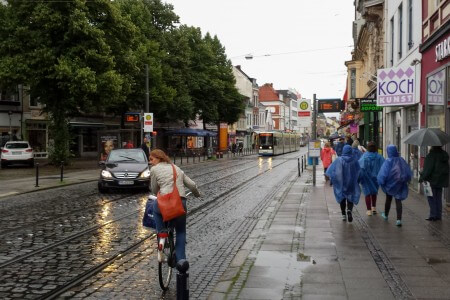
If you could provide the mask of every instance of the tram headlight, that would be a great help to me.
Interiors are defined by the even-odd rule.
[[[260,146],[259,149],[262,149],[262,146]]]
[[[272,146],[269,146],[269,149],[272,149]]]

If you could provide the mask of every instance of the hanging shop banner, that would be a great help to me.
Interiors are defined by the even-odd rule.
[[[442,70],[432,75],[427,78],[427,99],[428,105],[444,105],[445,101],[444,94],[445,70],[445,69]]]
[[[413,68],[409,67],[407,68],[398,67],[394,68],[378,69],[377,74],[377,106],[402,106],[415,104],[414,94],[415,92],[415,76]]]
[[[321,144],[320,140],[314,140],[309,142],[308,152],[308,156],[311,157],[320,157]]]
[[[153,132],[153,123],[154,125],[153,113],[144,113],[144,132]]]
[[[375,112],[382,111],[383,109],[383,107],[377,106],[377,100],[375,99],[363,99],[358,98],[360,105],[360,111],[363,112],[369,112],[373,111]]]

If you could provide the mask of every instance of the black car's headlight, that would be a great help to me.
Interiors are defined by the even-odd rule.
[[[147,169],[143,171],[140,176],[142,178],[149,178],[150,176],[150,171],[151,170]]]
[[[102,170],[101,175],[103,178],[112,178],[112,176],[111,172],[110,172],[106,170]]]

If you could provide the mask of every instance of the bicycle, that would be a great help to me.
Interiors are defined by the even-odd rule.
[[[168,290],[172,276],[173,270],[176,266],[176,258],[174,238],[174,227],[171,221],[167,222],[164,222],[165,225],[163,230],[157,234],[158,244],[157,252],[158,264],[158,274],[160,287],[164,291]],[[153,195],[149,195],[149,199],[157,201],[157,197]],[[192,193],[189,192],[186,196],[186,197]]]

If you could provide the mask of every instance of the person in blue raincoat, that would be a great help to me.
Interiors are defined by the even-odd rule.
[[[373,142],[369,142],[367,152],[365,152],[359,160],[359,164],[361,168],[360,177],[360,182],[362,186],[363,191],[365,195],[365,199],[367,210],[367,215],[370,216],[373,214],[376,214],[376,203],[379,186],[377,179],[378,174],[384,161],[384,159],[381,155],[377,153],[377,145]]]
[[[355,139],[352,145],[352,150],[354,155],[356,156],[357,160],[359,160],[362,156],[365,151],[362,151],[360,150],[364,148],[362,147],[357,139]]]
[[[330,178],[332,184],[336,200],[340,204],[343,222],[347,220],[351,223],[353,219],[352,214],[353,206],[358,204],[361,192],[360,186],[358,182],[359,178],[360,168],[358,161],[353,154],[351,145],[345,145],[343,148],[342,155],[335,160],[330,166],[325,174]]]
[[[397,220],[396,226],[402,226],[402,201],[408,197],[408,184],[412,177],[412,173],[409,166],[404,159],[400,157],[396,145],[387,145],[387,151],[388,157],[383,164],[377,176],[377,180],[382,189],[386,194],[385,210],[382,214],[382,217],[387,220],[393,197],[396,201]]]

